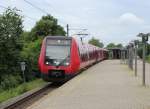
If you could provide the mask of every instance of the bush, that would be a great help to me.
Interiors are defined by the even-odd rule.
[[[40,79],[37,79],[31,82],[25,83],[17,86],[17,87],[9,89],[10,90],[1,91],[0,94],[0,103],[7,100],[11,98],[22,94],[26,92],[35,88],[41,87],[41,86],[45,84],[45,82],[44,81]]]
[[[42,40],[43,39],[39,39],[33,42],[30,42],[25,44],[21,53],[22,60],[26,61],[27,68],[25,72],[26,76],[26,79],[29,81],[33,79],[34,79],[35,75],[36,72],[37,74],[39,70],[38,67],[38,59],[40,51]]]
[[[3,75],[3,77],[0,84],[0,89],[3,90],[4,90],[16,87],[18,85],[22,82],[22,78],[18,75]]]

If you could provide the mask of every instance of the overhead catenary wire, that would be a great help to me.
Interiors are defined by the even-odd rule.
[[[59,15],[61,15],[59,9],[58,11],[58,7],[57,9],[51,4],[47,1],[45,2],[47,6],[48,5],[52,10],[56,12],[56,17],[57,15],[58,14]],[[60,22],[64,23],[64,21],[60,20],[62,21],[59,20],[59,22]],[[65,27],[67,24],[65,23]]]
[[[22,0],[25,2],[30,5],[34,8],[38,10],[43,13],[47,14],[51,14],[50,13],[41,8],[36,5],[35,5],[27,0]],[[66,23],[64,23],[64,22],[59,20],[59,22],[66,25]],[[49,3],[47,4],[51,7],[53,6]],[[53,9],[54,9],[54,8],[53,7]]]
[[[26,3],[28,4],[37,10],[43,13],[45,13],[45,14],[50,14],[50,13],[39,7],[28,0],[23,0]],[[29,18],[29,19],[34,21],[38,19],[32,18],[32,17],[25,15],[22,14],[24,17]],[[61,23],[61,25],[63,25],[64,27],[66,27],[67,23],[65,23],[64,21],[61,20],[61,21],[59,20],[59,23]],[[8,9],[5,7],[0,5],[1,8]],[[50,3],[47,3],[51,7],[53,6]],[[78,29],[74,29],[74,30],[78,30]],[[56,12],[59,12],[56,10]],[[53,8],[55,10],[55,9]],[[79,30],[81,30],[79,29]]]
[[[36,5],[35,5],[27,0],[22,0],[25,2],[30,5],[34,8],[38,10],[43,13],[47,14],[51,14],[49,13],[43,9],[39,7]],[[66,27],[67,24],[63,21],[61,20],[60,22],[60,20],[58,21],[62,24],[60,25],[65,24],[62,26]],[[47,4],[51,7],[53,6],[49,3]],[[55,10],[54,7],[53,10]]]
[[[48,12],[47,12],[43,9],[37,6],[26,0],[22,0],[24,1],[28,4],[40,11],[44,13],[49,14]]]
[[[31,20],[36,21],[38,19],[34,18],[33,18],[29,16],[23,14],[23,16]]]
[[[22,0],[25,2],[30,5],[34,8],[41,12],[47,14],[51,14],[45,11],[45,10],[37,6],[30,2],[26,0]],[[24,14],[20,14],[23,16],[31,20],[36,21],[37,19],[31,17]],[[0,5],[0,8],[7,9],[9,9],[7,7]],[[65,25],[65,23],[59,20],[59,22]],[[50,4],[49,3],[49,5],[50,5]],[[64,25],[64,27],[65,27],[65,26]]]

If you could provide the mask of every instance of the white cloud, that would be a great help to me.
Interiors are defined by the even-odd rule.
[[[124,24],[143,24],[144,22],[145,21],[141,18],[132,13],[126,13],[122,14],[119,18],[119,23]]]
[[[122,43],[126,43],[130,40],[135,38],[136,35],[140,32],[149,32],[150,28],[150,15],[146,13],[150,8],[150,1],[132,0],[119,0],[121,1],[115,0],[74,0],[76,1],[68,0],[56,0],[28,0],[32,3],[48,12],[52,15],[58,19],[59,24],[60,24],[66,28],[66,24],[69,24],[70,28],[85,28],[94,36],[104,41],[104,43],[108,44],[109,42]],[[39,20],[41,16],[46,14],[34,8],[22,0],[0,0],[0,4],[7,7],[8,6],[14,7],[14,6],[23,11],[21,13],[32,18],[36,20],[33,20],[27,17],[24,18],[24,24],[25,30],[30,30],[35,24],[35,22]],[[73,31],[73,30],[69,32],[72,34],[79,31]],[[0,12],[3,12],[3,9],[0,8]]]

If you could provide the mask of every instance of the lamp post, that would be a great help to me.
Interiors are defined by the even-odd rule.
[[[127,56],[126,63],[129,67],[129,45],[126,46],[127,52]]]
[[[127,55],[128,57],[127,56],[128,60],[127,58],[128,62],[127,60],[128,65],[129,69],[130,68],[131,56],[130,44],[129,46],[128,44],[127,49]]]
[[[133,43],[131,41],[129,44],[129,66],[132,71],[133,69]]]
[[[137,76],[137,46],[139,42],[138,40],[134,40],[134,44],[135,52],[134,59],[135,57],[135,76]]]
[[[148,40],[149,35],[150,37],[150,33],[144,34],[145,33],[140,33],[136,36],[139,37],[143,38],[142,39],[143,53],[143,58],[142,56],[143,60],[143,72],[142,83],[144,87],[145,85],[145,61],[146,47],[146,43]]]

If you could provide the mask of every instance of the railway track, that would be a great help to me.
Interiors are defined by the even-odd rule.
[[[17,97],[13,98],[8,101],[4,102],[5,103],[0,104],[0,109],[25,109],[32,104],[46,95],[55,89],[62,85],[63,84],[59,84],[49,83],[45,85],[40,88],[32,90],[21,95]]]
[[[0,109],[25,109],[31,105],[35,102],[43,97],[52,91],[61,86],[65,83],[73,78],[73,77],[63,83],[55,84],[57,83],[48,83],[45,85],[39,88],[25,93],[17,97],[13,98],[8,101],[4,102],[5,103],[0,104]],[[74,76],[78,76],[79,75],[84,71],[96,64],[100,62],[100,61],[98,62],[93,64],[84,69],[83,69],[76,75]]]

